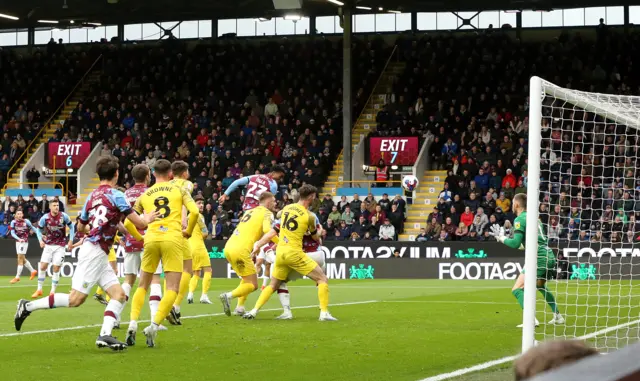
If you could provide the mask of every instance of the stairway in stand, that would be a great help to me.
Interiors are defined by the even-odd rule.
[[[96,174],[88,184],[87,188],[83,189],[77,196],[75,205],[68,205],[66,211],[71,218],[75,218],[82,209],[90,193],[97,188],[100,184],[99,178]]]
[[[406,64],[401,62],[390,62],[386,67],[374,89],[363,111],[357,120],[352,130],[351,150],[355,152],[355,146],[360,143],[361,139],[367,135],[372,128],[375,128],[376,123],[375,119],[378,112],[385,105],[385,95],[391,93],[391,88],[395,77],[400,75],[404,72]],[[328,193],[335,196],[339,181],[339,177],[342,177],[343,171],[343,154],[341,152],[323,187],[319,190],[321,198]],[[350,147],[343,147],[344,150]]]
[[[20,173],[31,157],[40,146],[40,145],[49,141],[54,135],[54,133],[58,127],[63,124],[66,119],[76,107],[85,94],[89,89],[90,85],[98,81],[101,74],[99,70],[88,74],[84,82],[69,99],[70,99],[63,109],[55,117],[49,124],[43,127],[45,129],[31,146],[26,154],[23,158],[22,163],[16,168],[14,168],[7,182],[7,188],[19,188]]]
[[[434,207],[438,201],[438,196],[444,187],[444,181],[447,175],[446,170],[429,170],[424,173],[419,185],[413,204],[408,205],[407,218],[405,225],[405,232],[399,236],[399,241],[413,241],[420,232],[420,228],[426,228],[428,215],[432,212]]]

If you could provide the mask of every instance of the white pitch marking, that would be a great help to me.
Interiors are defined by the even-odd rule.
[[[89,328],[101,327],[103,324],[92,324],[94,325],[89,325],[58,328],[45,330],[29,331],[1,334],[0,337],[11,337],[44,333],[49,333],[84,329]],[[370,300],[366,301],[361,301],[340,303],[330,304],[330,306],[346,306],[362,304],[368,304],[377,303],[377,300]],[[182,319],[193,319],[205,317],[213,317],[225,315],[224,313],[215,313],[211,314],[205,314],[189,316],[183,316]],[[308,306],[296,306],[290,308],[292,309],[303,309],[318,308],[318,305],[310,305]],[[264,312],[281,310],[281,308],[274,308],[270,309],[261,310]],[[150,320],[139,320],[138,323],[143,323],[150,322]],[[128,322],[122,322],[121,324],[128,324]]]

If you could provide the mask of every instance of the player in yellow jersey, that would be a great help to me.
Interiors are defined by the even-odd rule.
[[[193,255],[193,268],[194,274],[190,282],[187,300],[189,304],[193,304],[194,293],[197,286],[201,271],[203,272],[203,277],[202,294],[200,298],[200,303],[205,304],[212,304],[207,293],[211,283],[212,270],[208,252],[204,242],[208,237],[209,233],[202,213],[204,209],[204,198],[197,194],[194,199],[201,213],[198,220],[198,224],[189,240],[190,249]]]
[[[190,281],[193,274],[193,254],[190,248],[189,242],[185,238],[184,243],[187,249],[183,258],[183,271],[178,294],[171,313],[166,317],[172,325],[181,325],[181,318],[180,306],[182,301],[189,291]],[[181,161],[176,161],[171,164],[171,169],[173,176],[171,183],[177,186],[190,195],[193,191],[194,187],[192,182],[188,180],[190,176],[188,163]],[[182,221],[184,227],[189,212],[183,206],[182,211]]]
[[[137,321],[154,273],[161,259],[165,274],[166,284],[166,291],[162,298],[157,312],[151,325],[144,329],[147,346],[151,347],[155,346],[155,341],[160,324],[170,312],[177,296],[181,281],[183,266],[183,257],[189,249],[185,246],[186,238],[191,236],[200,214],[197,207],[190,194],[180,187],[169,182],[172,174],[170,161],[161,159],[157,161],[154,167],[156,184],[145,191],[136,201],[134,208],[140,215],[145,211],[154,211],[158,212],[158,218],[152,223],[148,225],[144,238],[144,249],[141,266],[141,275],[138,287],[133,297],[131,312],[131,319],[127,334],[127,343],[135,343],[135,336],[137,329]],[[182,207],[186,207],[189,212],[188,226],[183,231],[182,214]]]
[[[303,185],[299,190],[300,200],[296,203],[285,206],[282,211],[282,217],[274,267],[271,273],[271,278],[269,286],[263,289],[254,308],[243,316],[246,319],[254,319],[260,309],[269,299],[273,292],[279,288],[281,283],[287,280],[291,270],[295,271],[316,281],[318,288],[318,297],[321,311],[319,321],[337,321],[328,311],[329,297],[329,290],[326,276],[322,268],[303,251],[303,240],[308,231],[312,238],[319,239],[316,227],[316,220],[315,215],[307,211],[318,194],[316,188],[310,185]]]
[[[273,194],[265,191],[259,196],[259,206],[250,210],[246,210],[236,228],[227,242],[224,249],[224,254],[227,260],[231,265],[234,271],[242,278],[238,287],[230,292],[222,293],[219,297],[222,303],[224,311],[227,316],[231,316],[230,303],[233,298],[244,298],[258,288],[257,272],[252,257],[252,252],[254,248],[254,244],[261,239],[263,235],[271,231],[273,220],[274,222],[273,211],[275,204],[275,198]]]

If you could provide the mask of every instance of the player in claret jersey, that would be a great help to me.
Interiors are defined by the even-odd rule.
[[[26,258],[26,255],[28,247],[28,238],[30,230],[37,231],[35,229],[29,220],[24,219],[24,213],[22,209],[17,209],[14,220],[10,223],[10,234],[16,241],[17,263],[17,272],[16,277],[9,282],[13,284],[20,281],[20,277],[24,267],[25,267],[31,272],[30,281],[37,275],[37,272]]]
[[[278,190],[278,183],[284,178],[285,172],[283,168],[279,167],[274,167],[268,175],[254,175],[243,177],[233,182],[219,199],[220,204],[224,203],[231,193],[235,191],[239,187],[246,186],[245,199],[242,207],[243,211],[252,209],[260,205],[260,196],[265,192],[269,192],[275,195]]]
[[[100,180],[100,186],[90,194],[79,218],[78,230],[83,231],[87,225],[91,228],[79,250],[77,266],[72,279],[72,289],[70,294],[57,293],[31,302],[23,299],[19,301],[14,319],[15,328],[19,331],[27,317],[35,310],[49,309],[65,307],[78,307],[85,302],[90,290],[97,284],[104,289],[111,298],[105,310],[102,326],[96,344],[99,348],[108,347],[114,350],[123,350],[127,345],[111,336],[112,329],[124,307],[125,295],[117,277],[108,262],[108,252],[113,243],[119,223],[124,215],[137,229],[143,229],[157,217],[157,211],[140,216],[133,212],[123,193],[114,189],[118,179],[118,160],[111,156],[104,156],[99,159],[96,165],[96,171]]]
[[[60,268],[64,260],[66,246],[70,251],[72,246],[75,232],[75,228],[71,220],[67,214],[59,211],[59,202],[53,199],[49,204],[50,212],[41,217],[38,224],[39,229],[37,232],[41,247],[43,251],[40,262],[38,276],[38,284],[37,289],[32,296],[32,298],[37,298],[43,295],[42,290],[49,264],[52,264],[52,284],[50,294],[55,294],[56,289],[60,278]],[[69,236],[67,239],[67,226],[69,229]]]

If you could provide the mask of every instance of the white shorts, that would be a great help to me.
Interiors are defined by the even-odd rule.
[[[16,251],[17,255],[25,255],[27,254],[28,246],[28,242],[16,242]]]
[[[51,264],[55,266],[61,266],[64,261],[65,253],[65,249],[63,246],[53,245],[45,245],[41,256],[40,263],[46,263]]]
[[[256,257],[259,259],[264,259],[266,263],[271,264],[275,263],[275,251],[271,249],[264,251],[264,248],[261,248],[260,251],[259,255]]]
[[[323,271],[326,271],[326,266],[324,253],[321,251],[315,251],[317,252],[305,253],[321,267]],[[289,274],[288,282],[303,278],[303,276],[295,271],[291,271]]]
[[[132,274],[137,276],[139,274],[141,263],[141,258],[142,252],[124,252],[124,275],[130,275]]]
[[[78,259],[76,268],[72,280],[72,289],[82,293],[88,296],[90,291],[96,284],[104,290],[107,290],[114,285],[119,283],[119,279],[108,261],[108,255],[97,245],[89,241],[85,241],[80,248],[78,252]]]

